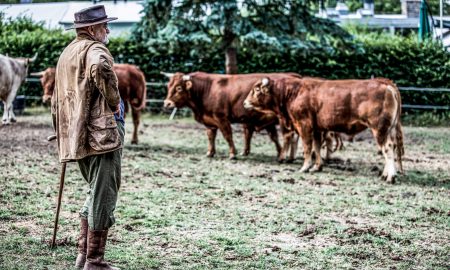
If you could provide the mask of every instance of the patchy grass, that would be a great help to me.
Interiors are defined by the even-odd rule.
[[[108,260],[125,269],[450,269],[450,128],[405,128],[405,175],[399,177],[396,185],[389,185],[377,179],[384,163],[369,134],[365,132],[356,138],[354,143],[345,142],[345,149],[333,155],[333,159],[320,173],[302,174],[298,172],[302,160],[301,156],[292,164],[278,164],[275,160],[275,150],[266,135],[257,134],[252,143],[252,155],[233,161],[227,159],[228,147],[220,134],[217,139],[217,156],[212,159],[205,158],[207,141],[203,127],[187,118],[170,121],[165,117],[152,117],[145,115],[140,136],[140,145],[130,145],[132,123],[128,118],[122,183],[116,216],[117,222],[110,232],[106,256]],[[82,180],[76,164],[68,164],[58,236],[58,247],[52,251],[47,245],[51,238],[60,171],[55,145],[44,140],[52,131],[48,111],[43,109],[40,114],[21,116],[15,125],[0,127],[0,167],[0,269],[71,269],[76,256],[75,240],[78,232],[78,211],[83,202],[87,186]],[[239,149],[243,148],[240,126],[235,126],[235,141]]]

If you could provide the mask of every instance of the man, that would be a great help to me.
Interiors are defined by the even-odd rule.
[[[113,69],[113,58],[107,48],[109,30],[107,23],[118,18],[107,17],[103,4],[87,8],[75,13],[74,25],[67,29],[76,29],[77,37],[64,49],[57,63],[55,79],[55,90],[52,97],[52,116],[58,142],[59,158],[61,162],[77,161],[82,175],[89,185],[89,189],[86,201],[80,212],[81,222],[81,228],[78,240],[78,255],[76,261],[76,268],[93,269],[115,269],[103,260],[108,230],[115,223],[114,215],[119,187],[121,182],[121,155],[124,135],[123,106],[118,89],[118,81]]]

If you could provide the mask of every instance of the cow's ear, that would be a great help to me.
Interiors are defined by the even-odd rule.
[[[186,82],[186,90],[190,90],[192,87],[192,82],[193,81],[189,80],[187,81]]]

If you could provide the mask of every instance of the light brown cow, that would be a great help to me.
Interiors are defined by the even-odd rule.
[[[256,82],[243,105],[248,109],[272,110],[280,117],[291,121],[295,128],[302,138],[304,150],[304,163],[301,169],[302,172],[320,170],[322,166],[320,151],[322,132],[331,131],[349,134],[356,134],[366,128],[370,128],[385,158],[385,165],[382,176],[387,182],[394,183],[396,174],[395,160],[396,158],[398,170],[402,171],[403,137],[400,119],[401,111],[401,99],[399,91],[395,84],[390,80],[379,78],[368,80],[327,80],[315,78],[289,78],[281,80],[272,80],[270,76]],[[315,163],[313,167],[312,156],[313,151],[315,154]]]
[[[256,112],[251,112],[244,109],[243,102],[250,91],[253,84],[262,78],[270,75],[273,79],[293,77],[299,77],[299,75],[294,73],[250,74],[229,75],[215,74],[211,74],[200,72],[188,74],[179,73],[173,74],[166,74],[171,78],[168,84],[168,93],[163,105],[167,108],[181,107],[188,106],[193,112],[197,121],[205,125],[207,129],[207,134],[209,142],[207,156],[212,157],[215,153],[215,137],[219,128],[229,145],[229,155],[230,159],[234,159],[236,155],[236,151],[233,140],[232,135],[231,123],[244,123],[245,147],[243,153],[245,155],[249,154],[251,137],[254,130],[263,128],[267,130],[270,136],[271,140],[275,143],[279,158],[282,152],[278,140],[276,127],[277,117],[273,112],[267,114]],[[284,150],[289,147],[283,147]]]
[[[113,68],[118,78],[118,86],[120,94],[125,106],[125,113],[129,112],[129,106],[131,106],[132,115],[134,127],[131,144],[138,144],[138,128],[140,121],[140,115],[143,108],[144,110],[146,103],[146,83],[144,75],[137,66],[126,64],[115,64]],[[40,81],[44,90],[43,101],[44,103],[50,101],[53,93],[55,78],[55,68],[48,68],[44,71],[30,74],[32,75],[41,77]]]

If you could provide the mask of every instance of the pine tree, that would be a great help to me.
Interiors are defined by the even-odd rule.
[[[145,43],[149,50],[158,55],[170,55],[174,54],[188,56],[192,58],[204,58],[219,52],[225,55],[226,73],[238,73],[238,64],[237,53],[240,48],[251,48],[256,54],[268,50],[289,51],[293,53],[310,50],[332,50],[350,47],[352,36],[330,20],[315,17],[309,9],[310,5],[317,5],[321,1],[295,0],[286,1],[278,0],[224,0],[220,1],[202,0],[147,0],[144,4],[142,20],[135,29],[134,36],[138,41]]]

